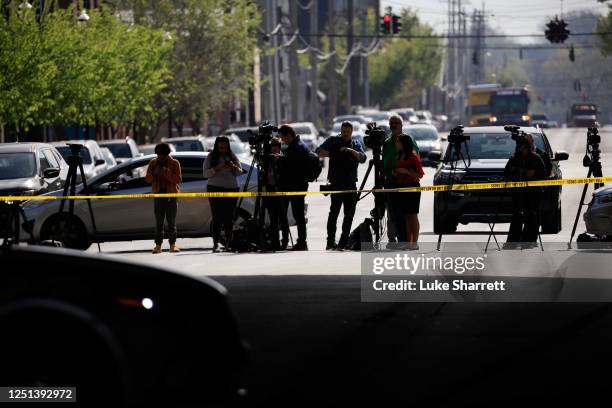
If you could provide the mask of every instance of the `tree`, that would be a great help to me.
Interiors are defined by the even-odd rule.
[[[604,3],[608,3],[609,10],[607,15],[599,18],[596,30],[600,35],[601,43],[600,48],[603,55],[607,56],[612,54],[612,35],[609,33],[612,33],[612,4],[607,0],[598,0],[599,2]]]
[[[161,103],[172,112],[172,119],[181,134],[182,124],[186,121],[197,122],[199,118],[214,110],[226,108],[228,103],[235,98],[244,96],[252,82],[252,65],[257,37],[256,30],[260,22],[259,13],[254,3],[249,0],[224,1],[220,0],[120,0],[117,5],[120,10],[129,11],[135,22],[166,30],[176,39],[172,55],[172,78],[166,91],[160,98]]]

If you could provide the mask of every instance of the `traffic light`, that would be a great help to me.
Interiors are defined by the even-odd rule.
[[[391,14],[385,14],[382,18],[381,16],[382,21],[381,26],[381,34],[385,35],[389,35],[391,32],[391,22],[392,18]]]
[[[559,19],[557,15],[554,19],[547,23],[545,33],[546,38],[552,43],[563,43],[569,37],[570,31],[566,29],[568,25],[563,19]]]
[[[401,17],[397,15],[393,15],[392,18],[392,33],[394,34],[398,34],[401,30],[402,23],[401,22]]]
[[[576,61],[575,60],[575,52],[573,44],[570,46],[569,53],[569,60],[572,62]]]

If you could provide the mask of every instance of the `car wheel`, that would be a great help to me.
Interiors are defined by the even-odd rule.
[[[67,213],[63,213],[55,215],[46,221],[41,230],[41,241],[60,241],[65,247],[75,249],[86,250],[91,246],[91,242],[88,237],[85,226],[77,216]]]

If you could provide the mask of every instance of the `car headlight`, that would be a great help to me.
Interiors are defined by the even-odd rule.
[[[492,123],[494,123],[498,121],[498,118],[494,116],[493,116],[489,118],[489,121]]]
[[[528,121],[532,118],[528,115],[523,115],[522,118],[523,121]]]

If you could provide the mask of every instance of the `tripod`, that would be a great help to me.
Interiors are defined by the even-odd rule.
[[[597,128],[588,128],[587,137],[586,153],[583,159],[583,166],[589,168],[587,178],[594,177],[603,177],[600,159],[600,154],[599,143],[602,141]],[[580,202],[578,208],[569,242],[568,243],[568,249],[571,249],[571,243],[574,237],[582,208],[585,204],[584,202],[589,184],[584,184]],[[603,183],[595,183],[594,188],[595,190],[603,186]]]
[[[255,147],[255,151],[247,177],[244,185],[242,191],[246,193],[252,176],[253,168],[257,169],[257,195],[255,201],[254,213],[247,226],[247,237],[251,244],[260,250],[265,251],[270,249],[267,239],[266,216],[265,217],[266,208],[262,201],[262,197],[260,193],[263,192],[267,177],[273,164],[270,159],[271,155],[270,134],[265,134],[261,139],[259,135],[253,135],[251,145]],[[287,207],[283,201],[280,206],[280,215],[279,219],[281,228],[288,231],[288,235],[293,243],[287,220]],[[242,205],[243,197],[240,198],[234,211],[233,220],[236,221],[238,212]],[[279,183],[278,171],[274,171],[275,183],[278,189]],[[232,229],[232,236],[236,232]],[[270,217],[274,216],[270,213]]]
[[[452,148],[451,153],[454,157],[454,160],[449,160],[451,168],[449,174],[449,188],[451,191],[455,180],[455,176],[457,168],[457,164],[460,159],[463,163],[466,170],[471,166],[471,158],[469,152],[467,141],[470,140],[470,136],[463,133],[463,126],[459,125],[451,130],[449,137],[449,142]],[[443,233],[442,231],[438,236],[437,247],[437,251],[440,251]],[[462,152],[462,145],[465,146],[467,161]]]
[[[375,145],[373,148],[373,158],[369,160],[368,167],[363,180],[360,186],[357,201],[359,201],[366,197],[369,193],[367,193],[362,196],[363,189],[371,171],[374,169],[374,190],[378,190],[383,188],[383,179],[384,181],[382,154],[382,146]],[[385,212],[385,196],[381,193],[373,193],[375,202],[375,207],[371,210],[370,214],[375,236],[375,243],[379,244],[383,233],[383,223],[380,221],[384,218]]]
[[[3,242],[2,247],[7,248],[14,244],[20,244],[20,217],[22,217],[26,226],[28,221],[20,201],[9,201],[7,202],[1,203],[4,208],[5,206],[7,219],[4,228]],[[23,228],[29,233],[32,240],[34,239],[30,228]],[[12,229],[12,235],[11,232],[11,227]]]
[[[83,160],[80,154],[82,146],[81,144],[68,144],[71,150],[72,155],[68,159],[69,168],[63,191],[63,197],[67,196],[69,191],[71,197],[76,195],[77,175],[77,169],[79,170],[84,189],[82,191],[88,191],[87,183],[83,167]],[[68,223],[72,222],[71,218],[66,218],[64,214],[74,214],[74,200],[69,200],[67,213],[64,212],[66,200],[64,197],[61,201],[58,216]],[[97,244],[99,252],[101,252],[99,241],[97,239],[97,230],[93,211],[90,199],[87,199],[88,208],[94,235],[94,239]]]

